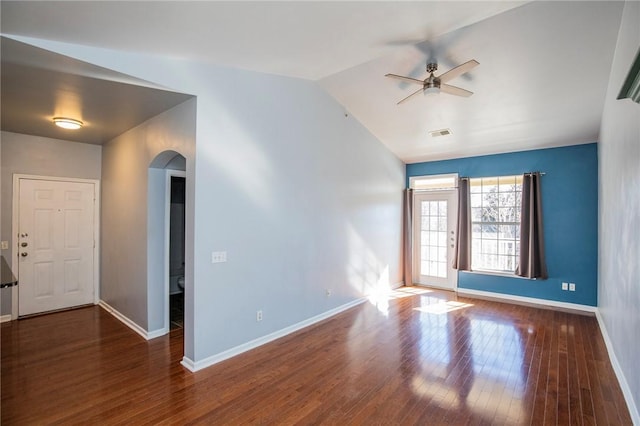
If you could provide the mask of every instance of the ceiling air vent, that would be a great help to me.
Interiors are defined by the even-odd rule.
[[[452,132],[450,129],[441,129],[439,130],[431,131],[429,132],[432,138],[443,136],[447,136],[453,133]]]

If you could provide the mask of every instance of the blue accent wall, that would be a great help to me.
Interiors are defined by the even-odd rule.
[[[525,172],[540,171],[545,173],[542,179],[543,222],[547,265],[549,276],[548,280],[533,280],[484,274],[476,272],[459,272],[458,288],[462,288],[593,306],[597,306],[598,216],[598,182],[597,143],[583,145],[501,154],[412,164],[406,165],[407,185],[410,177],[436,174],[457,173],[462,177],[482,177],[521,174]],[[572,282],[576,284],[576,292],[561,291],[561,282]]]

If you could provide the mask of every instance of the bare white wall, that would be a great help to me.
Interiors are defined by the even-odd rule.
[[[637,364],[640,357],[640,341],[639,337],[640,319],[640,208],[640,105],[629,100],[615,100],[640,45],[640,2],[628,1],[625,6],[606,98],[599,145],[599,247],[599,310],[626,381],[627,395],[632,395],[636,407],[631,409],[636,423],[640,424],[637,407],[640,407],[640,370]]]
[[[27,174],[57,177],[67,177],[91,179],[101,179],[101,146],[7,132],[1,132],[1,196],[2,200],[1,231],[0,239],[9,241],[10,250],[3,250],[2,253],[10,264],[12,259],[12,214],[13,174]],[[10,314],[11,309],[11,295],[12,289],[2,289],[2,315]]]
[[[187,170],[193,169],[193,162],[196,100],[193,99],[175,107],[122,134],[104,145],[102,160],[101,299],[148,332],[152,332],[163,328],[164,277],[157,273],[159,263],[163,262],[164,226],[164,170],[149,170],[153,160],[160,154],[167,151],[174,151],[183,155],[187,160]],[[187,211],[193,211],[193,198],[187,200]],[[187,227],[192,226],[192,218],[187,218]],[[161,174],[159,180],[149,178]],[[149,201],[155,208],[147,209]],[[152,256],[148,262],[148,253]]]
[[[130,54],[44,41],[39,41],[38,46],[198,96],[195,170],[187,170],[187,197],[192,192],[195,201],[194,240],[187,248],[186,261],[186,315],[185,355],[196,362],[308,319],[366,295],[378,286],[401,282],[401,197],[404,184],[404,165],[316,84],[312,82],[177,60]],[[228,263],[211,264],[211,251],[228,251]],[[256,312],[261,309],[265,320],[256,323]]]

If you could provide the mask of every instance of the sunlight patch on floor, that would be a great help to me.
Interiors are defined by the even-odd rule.
[[[424,288],[412,287],[402,287],[397,289],[389,291],[387,295],[388,299],[398,299],[431,293],[433,290],[428,289]]]
[[[473,304],[466,303],[454,301],[439,301],[438,303],[432,304],[427,305],[414,308],[414,310],[426,313],[437,314],[443,314],[473,306]]]

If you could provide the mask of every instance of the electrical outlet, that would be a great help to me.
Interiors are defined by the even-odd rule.
[[[576,286],[575,283],[569,283],[569,291],[574,291],[576,290]]]
[[[7,241],[1,241],[1,249],[3,250],[7,250],[9,247],[9,242]]]
[[[227,252],[225,251],[218,251],[216,252],[212,252],[211,258],[211,262],[214,263],[220,263],[227,262]]]
[[[567,291],[568,289],[568,283],[566,282],[562,282],[562,290]]]
[[[263,314],[262,310],[258,310],[256,314],[256,321],[259,322],[263,320]]]

